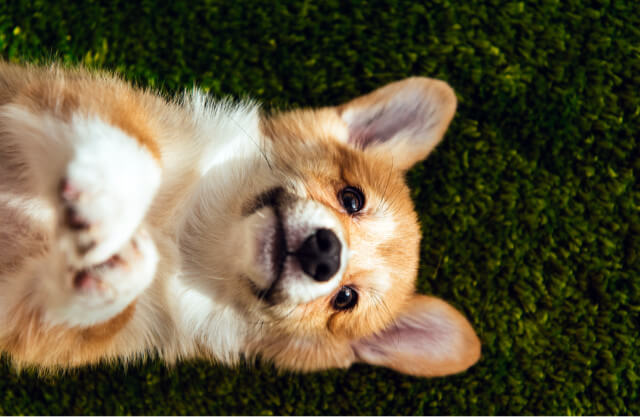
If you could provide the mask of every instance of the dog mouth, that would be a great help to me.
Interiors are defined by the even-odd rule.
[[[259,195],[243,210],[243,214],[249,216],[267,208],[271,210],[272,214],[269,220],[265,226],[265,230],[261,231],[257,246],[257,261],[261,266],[267,276],[268,285],[263,289],[253,280],[248,277],[249,286],[254,295],[259,299],[272,302],[274,291],[282,277],[286,259],[289,254],[287,250],[287,244],[283,218],[280,208],[284,193],[284,191],[281,187],[278,187],[267,190]]]

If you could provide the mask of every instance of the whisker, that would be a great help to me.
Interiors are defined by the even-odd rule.
[[[387,194],[389,190],[389,186],[391,178],[394,168],[393,164],[393,160],[392,158],[391,163],[391,164],[382,195],[378,204],[375,211],[379,210],[383,203],[387,202]]]
[[[381,307],[390,319],[391,323],[395,325],[396,323],[395,317],[387,303],[380,292],[374,288],[369,287],[367,289],[370,295],[374,301],[376,307]]]
[[[273,171],[273,167],[264,150],[259,144],[258,141],[253,138],[241,124],[237,122],[234,118],[229,115],[228,117],[254,144],[262,155],[270,170]]]

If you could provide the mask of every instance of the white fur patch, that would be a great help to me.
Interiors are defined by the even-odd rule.
[[[96,247],[84,256],[81,262],[91,264],[103,261],[118,250],[130,237],[143,218],[160,183],[161,169],[158,163],[144,147],[121,130],[104,122],[96,117],[88,118],[74,115],[69,127],[69,139],[72,143],[73,155],[64,174],[71,184],[82,193],[75,207],[79,214],[91,224],[91,228],[84,236],[76,231],[67,231],[63,234],[61,244],[68,244],[65,239],[79,245],[88,240],[95,241]]]
[[[332,230],[341,242],[342,246],[340,257],[340,267],[333,277],[325,282],[317,282],[303,273],[296,258],[288,257],[285,263],[281,285],[287,295],[288,301],[299,304],[308,302],[320,297],[327,295],[334,291],[341,280],[349,260],[350,252],[345,240],[341,225],[336,217],[325,207],[321,204],[311,200],[298,200],[293,204],[286,207],[283,214],[284,220],[284,226],[288,249],[291,252],[296,251],[308,237],[321,228]]]
[[[214,301],[214,298],[189,284],[180,277],[173,277],[170,282],[169,290],[176,301],[177,317],[177,324],[182,334],[188,338],[188,342],[197,341],[201,343],[209,349],[213,356],[226,363],[233,363],[237,361],[248,332],[244,318],[230,305]]]
[[[280,208],[288,255],[284,261],[280,278],[277,284],[278,292],[285,297],[284,302],[288,304],[302,304],[334,292],[346,269],[350,253],[341,225],[336,217],[323,205],[311,200],[299,199],[284,205]],[[274,258],[276,254],[271,253],[277,220],[274,209],[266,206],[242,221],[241,226],[234,230],[235,238],[242,243],[234,244],[242,250],[234,256],[235,264],[242,274],[250,279],[258,289],[265,290],[273,285],[276,275]],[[301,246],[306,239],[315,233],[319,229],[331,229],[341,243],[340,265],[335,274],[326,282],[318,282],[304,272],[297,258],[293,255]]]
[[[259,129],[259,107],[251,101],[235,103],[229,100],[214,101],[201,91],[196,89],[184,97],[185,103],[189,108],[195,128],[196,135],[193,139],[197,144],[200,152],[198,169],[203,175],[210,170],[223,164],[229,165],[229,161],[237,160],[241,163],[253,158],[256,152],[264,152],[265,144]]]
[[[69,259],[81,265],[89,265],[102,262],[118,250],[131,236],[143,218],[160,183],[161,177],[161,168],[150,152],[122,130],[103,121],[99,117],[76,114],[67,122],[49,113],[36,114],[19,106],[12,105],[3,107],[0,113],[4,127],[10,138],[20,139],[19,145],[27,158],[34,190],[47,198],[55,205],[59,202],[59,184],[64,177],[80,193],[78,201],[74,203],[74,210],[91,226],[87,231],[61,229],[59,244],[67,250]],[[76,246],[95,246],[80,259],[76,253]],[[63,218],[65,208],[60,205],[58,215]]]
[[[49,324],[90,325],[102,322],[118,314],[148,286],[154,276],[158,255],[153,242],[149,236],[141,234],[136,238],[137,248],[127,247],[120,251],[131,238],[144,216],[161,181],[161,169],[157,160],[135,139],[116,127],[105,122],[98,117],[75,114],[67,121],[46,112],[37,114],[18,105],[7,105],[0,110],[0,119],[6,140],[19,150],[27,163],[29,189],[15,189],[17,195],[1,203],[8,208],[26,202],[37,210],[29,213],[33,217],[34,227],[41,223],[44,232],[57,234],[47,237],[50,245],[48,253],[43,257],[28,260],[20,274],[24,279],[11,288],[4,288],[17,296],[20,290],[32,294],[30,301],[34,309],[43,311],[45,319]],[[60,195],[60,185],[64,177],[78,194],[71,203],[76,214],[89,226],[82,229],[69,229],[65,222],[66,207]],[[101,283],[101,290],[93,293],[82,293],[73,287],[73,280],[79,269],[95,266],[95,273]],[[123,262],[114,267],[96,266],[118,252]],[[86,254],[78,248],[85,245],[91,245]]]

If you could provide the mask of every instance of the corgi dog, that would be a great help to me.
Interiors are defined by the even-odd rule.
[[[279,369],[299,371],[346,368],[355,363],[366,363],[417,376],[439,376],[463,372],[480,358],[481,344],[469,322],[461,313],[439,298],[415,293],[421,230],[403,174],[428,155],[442,138],[453,117],[457,102],[453,90],[443,81],[417,77],[395,82],[335,107],[266,113],[254,102],[215,101],[196,89],[172,100],[132,86],[113,75],[57,66],[37,67],[0,63],[0,348],[18,366],[32,366],[44,370],[60,370],[103,361],[131,362],[150,355],[169,363],[198,356],[229,365],[261,358]]]

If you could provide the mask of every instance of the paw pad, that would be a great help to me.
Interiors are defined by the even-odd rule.
[[[73,230],[86,230],[90,228],[89,222],[82,218],[73,207],[69,206],[65,208],[65,221],[69,228]]]
[[[63,201],[67,202],[74,201],[78,199],[80,195],[80,190],[74,187],[71,183],[67,178],[63,178],[60,182],[59,191]]]
[[[77,290],[86,291],[91,291],[100,290],[103,286],[103,284],[99,277],[89,270],[81,270],[74,275],[73,285]]]

